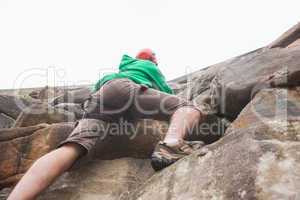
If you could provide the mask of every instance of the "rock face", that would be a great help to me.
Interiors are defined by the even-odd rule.
[[[15,127],[23,127],[32,126],[41,123],[47,123],[49,124],[63,122],[68,122],[75,121],[76,117],[75,113],[67,111],[67,110],[50,107],[47,104],[39,103],[31,106],[21,112],[16,120]]]
[[[134,130],[124,131],[129,134],[108,136],[97,144],[93,156],[60,178],[42,195],[39,199],[110,199],[132,200],[173,199],[262,199],[300,199],[300,193],[300,85],[300,28],[299,24],[285,33],[270,45],[179,78],[170,82],[178,95],[194,101],[202,110],[207,111],[211,108],[219,112],[210,112],[201,125],[188,139],[205,141],[206,147],[155,174],[149,165],[149,157],[155,145],[164,135],[168,127],[167,123],[150,120],[142,120],[135,123]],[[41,102],[33,104],[26,110],[20,110],[7,94],[0,97],[0,112],[16,120],[14,128],[0,129],[0,188],[4,188],[0,193],[0,198],[5,199],[11,188],[37,158],[54,149],[74,128],[74,121],[82,116],[81,104],[92,93],[88,87],[65,90],[47,95],[37,93],[30,93]],[[43,111],[37,114],[36,110]]]
[[[155,173],[154,172],[148,159],[120,158],[121,159],[107,160],[98,160],[96,159],[90,162],[78,169],[66,173],[55,182],[42,196],[38,198],[39,200],[60,199],[92,200],[107,199],[123,199],[129,195],[129,191],[136,189]],[[6,194],[12,190],[7,188],[0,193],[0,199],[6,199]]]
[[[287,89],[276,89],[264,90],[258,93],[254,99],[244,109],[239,116],[227,130],[226,135],[217,142],[206,147],[210,150],[202,157],[201,151],[176,163],[172,166],[155,175],[141,188],[131,197],[135,199],[226,199],[298,199],[300,194],[300,184],[299,180],[300,174],[300,140],[300,112],[299,108],[300,92],[299,88],[289,90]],[[293,105],[293,109],[289,109],[281,104]]]
[[[286,32],[280,37],[269,45],[269,48],[274,48],[279,47],[283,48],[284,47],[290,47],[299,45],[300,40],[300,23],[299,23],[293,27]]]
[[[34,126],[26,127],[10,129],[1,129],[0,134],[0,149],[1,153],[0,162],[0,187],[4,187],[16,182],[20,177],[30,166],[32,162],[52,149],[64,138],[69,134],[73,127],[72,125],[56,125],[50,126],[46,124],[42,124]]]
[[[67,91],[62,95],[59,96],[53,99],[53,101],[51,103],[52,105],[56,105],[60,103],[79,103],[79,104],[83,102],[87,99],[92,92],[90,88],[88,87],[84,87],[86,88],[82,88],[75,90]]]
[[[30,103],[25,99],[20,97],[9,95],[0,95],[0,113],[3,113],[8,116],[14,119],[16,119],[22,110],[23,109],[27,107]]]
[[[0,161],[0,188],[8,186],[16,182],[35,160],[41,156],[57,147],[59,143],[67,137],[74,127],[74,123],[70,122],[60,123],[50,125],[46,124],[41,124],[33,126],[15,128],[11,129],[0,129],[0,150],[1,154]],[[139,133],[144,133],[135,136],[131,139],[131,135],[121,135],[123,136],[114,135],[107,137],[99,142],[93,153],[94,157],[84,160],[83,164],[92,159],[114,159],[122,157],[149,158],[154,146],[161,138],[163,134],[163,128],[156,122],[144,120],[137,123],[135,127]]]
[[[146,180],[153,175],[154,172],[150,164],[149,160],[129,158],[122,158],[120,159],[110,160],[106,161],[102,160],[94,160],[77,170],[67,173],[62,177],[52,186],[48,190],[44,195],[39,198],[40,200],[55,199],[73,199],[84,200],[89,199],[93,200],[104,199],[121,199],[128,196],[129,191],[137,189]],[[82,177],[86,177],[83,181]]]
[[[8,116],[2,113],[0,113],[0,129],[3,128],[8,128],[12,127],[15,121],[15,120]]]

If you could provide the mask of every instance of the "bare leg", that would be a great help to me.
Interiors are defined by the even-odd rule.
[[[71,143],[63,146],[45,155],[37,160],[26,173],[15,187],[14,189],[8,198],[8,200],[30,200],[34,199],[44,190],[59,176],[64,172],[69,169],[78,158],[84,151],[82,147],[76,144]]]
[[[171,118],[171,120],[170,125],[165,137],[164,142],[171,145],[175,145],[177,144],[186,137],[189,132],[198,123],[202,116],[200,112],[194,108],[190,107],[184,107],[180,108],[175,112]]]

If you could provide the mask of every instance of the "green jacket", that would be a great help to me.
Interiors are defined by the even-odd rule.
[[[170,94],[174,94],[172,90],[167,84],[164,77],[157,66],[152,62],[147,60],[142,60],[133,58],[127,55],[124,55],[119,66],[119,72],[106,75],[97,82],[94,87],[94,92],[99,90],[107,81],[118,78],[127,78],[138,84],[141,84]]]

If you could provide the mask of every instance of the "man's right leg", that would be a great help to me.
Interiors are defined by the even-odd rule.
[[[36,161],[35,162],[26,173],[15,187],[14,189],[8,198],[8,200],[30,200],[34,199],[52,183],[58,177],[63,173],[69,169],[80,156],[84,153],[85,149],[79,145],[74,143],[67,143],[59,148],[43,156]]]
[[[127,103],[130,91],[128,89],[130,80],[126,79],[118,79],[107,82],[97,93],[93,93],[91,100],[85,103],[86,117],[90,119],[83,119],[78,122],[76,127],[66,140],[62,142],[59,148],[45,155],[36,161],[33,165],[27,172],[17,185],[9,197],[9,200],[21,200],[34,199],[54,181],[59,176],[66,171],[85,153],[89,154],[95,145],[97,140],[105,138],[109,128],[109,124],[103,121],[113,121],[123,114],[124,110],[123,107],[127,108],[128,107]],[[100,110],[100,103],[102,103],[103,110]],[[111,112],[116,110],[120,112]]]
[[[80,158],[84,156],[91,156],[85,154],[89,154],[94,147],[98,139],[103,139],[105,136],[108,124],[101,120],[91,119],[82,119],[76,124],[75,128],[72,132],[67,139],[62,142],[57,149],[45,155],[36,161],[32,166],[26,173],[9,196],[8,200],[30,200],[35,198],[51,184],[58,177],[66,171]]]

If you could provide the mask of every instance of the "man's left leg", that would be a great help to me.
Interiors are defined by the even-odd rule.
[[[171,118],[169,127],[163,142],[169,145],[174,145],[178,144],[183,140],[192,132],[195,125],[199,123],[201,121],[203,121],[203,116],[200,111],[190,106],[186,106],[178,109],[173,113]]]
[[[152,155],[152,165],[155,170],[159,170],[171,164],[185,156],[190,154],[204,145],[204,143],[200,141],[186,141],[187,134],[191,133],[195,125],[204,120],[205,115],[191,102],[189,102],[177,96],[165,93],[152,89],[140,90],[136,89],[134,104],[130,111],[132,116],[135,118],[150,118],[158,120],[170,121],[170,125],[165,137],[156,147],[154,152]]]

